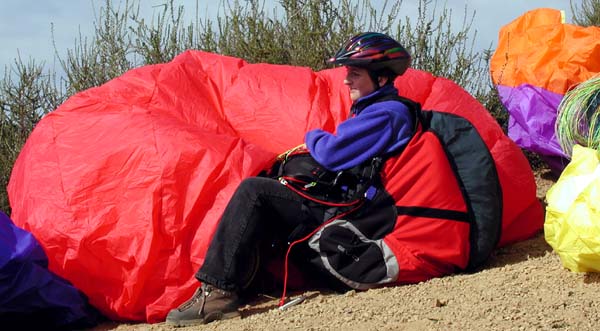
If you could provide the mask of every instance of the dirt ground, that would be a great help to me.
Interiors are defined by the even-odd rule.
[[[411,285],[340,294],[306,292],[309,298],[301,304],[284,311],[277,310],[277,300],[271,300],[260,305],[247,306],[242,313],[242,318],[215,322],[201,326],[181,328],[173,328],[162,323],[154,324],[129,324],[105,323],[92,330],[96,331],[113,330],[126,331],[155,330],[159,331],[176,330],[186,331],[191,330],[342,330],[346,331],[391,330],[597,330],[600,325],[600,274],[577,274],[564,269],[558,256],[546,242],[541,232],[532,239],[499,249],[492,256],[487,264],[479,271],[467,274],[458,274]],[[545,193],[555,180],[546,170],[536,174],[538,185],[538,196],[543,202]]]

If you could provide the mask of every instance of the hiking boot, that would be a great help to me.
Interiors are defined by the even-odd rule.
[[[237,309],[240,305],[238,295],[232,292],[225,291],[208,284],[204,284],[198,288],[192,297],[177,308],[170,311],[166,318],[166,323],[177,327],[209,323],[216,320],[227,319],[241,316]]]

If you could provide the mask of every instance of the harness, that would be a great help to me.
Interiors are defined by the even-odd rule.
[[[271,172],[282,184],[302,196],[316,203],[327,206],[336,206],[340,207],[353,206],[359,203],[368,196],[368,192],[375,178],[379,175],[383,162],[383,157],[375,157],[361,164],[350,169],[335,172],[326,169],[313,158],[305,147],[301,146],[290,150],[280,156]]]

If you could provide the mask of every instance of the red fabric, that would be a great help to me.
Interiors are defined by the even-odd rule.
[[[469,224],[465,222],[400,215],[392,233],[384,239],[398,260],[400,271],[397,283],[414,283],[449,274],[458,269],[464,269],[469,261]],[[401,155],[387,161],[383,173],[391,176],[384,179],[384,188],[394,198],[397,206],[408,207],[427,207],[466,213],[467,209],[456,178],[445,156],[444,150],[433,133],[426,132],[415,135]]]
[[[430,132],[425,132],[413,137],[404,151],[400,156],[389,159],[386,163],[383,173],[391,177],[384,179],[384,186],[389,194],[394,198],[397,206],[429,207],[463,212],[467,211],[457,180],[445,156],[445,152],[434,134]],[[436,155],[441,157],[432,157]]]
[[[428,73],[409,70],[406,74],[398,78],[395,83],[399,90],[399,94],[422,103],[422,108],[460,115],[471,122],[485,142],[494,158],[502,189],[503,205],[502,231],[499,246],[503,246],[510,243],[528,238],[540,231],[543,225],[544,213],[541,203],[536,199],[536,187],[535,180],[527,159],[513,141],[504,134],[498,124],[479,102],[452,81],[442,78],[436,78]],[[420,88],[416,87],[421,82]]]
[[[314,72],[306,68],[263,64],[249,64],[240,59],[196,51],[187,51],[168,63],[135,69],[101,86],[78,93],[38,123],[16,161],[8,188],[14,223],[34,233],[49,257],[50,269],[70,281],[90,298],[91,303],[112,319],[157,322],[163,320],[169,310],[189,297],[197,285],[193,275],[202,262],[220,215],[239,182],[263,169],[277,154],[301,143],[306,130],[319,127],[331,130],[347,115],[350,101],[343,83],[344,68]],[[402,93],[429,108],[444,111],[466,111],[469,118],[476,121],[497,160],[505,196],[506,242],[529,236],[541,221],[532,173],[519,149],[504,137],[494,121],[476,101],[451,82],[414,70],[410,70],[396,82]]]

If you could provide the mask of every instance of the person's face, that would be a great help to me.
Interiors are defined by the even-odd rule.
[[[363,68],[356,67],[350,66],[345,66],[347,71],[346,76],[344,80],[344,84],[348,86],[351,100],[355,101],[360,98],[368,95],[375,91],[375,86],[367,70]]]

